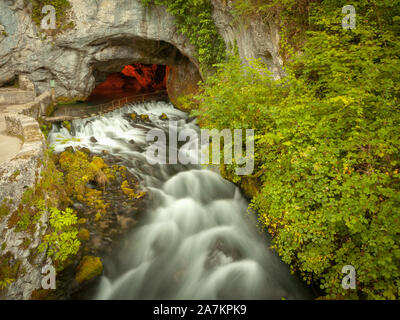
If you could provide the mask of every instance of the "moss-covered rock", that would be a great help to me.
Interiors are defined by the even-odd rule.
[[[168,116],[164,113],[162,113],[161,117],[160,115],[160,120],[168,120]]]
[[[62,124],[64,128],[66,128],[70,133],[71,131],[71,123],[68,121],[64,121]]]
[[[78,283],[82,283],[86,281],[88,281],[98,276],[102,273],[103,269],[103,265],[100,258],[99,257],[91,256],[85,256],[79,264],[75,278]]]
[[[84,241],[86,241],[90,239],[90,234],[88,230],[84,228],[80,230],[77,236],[79,240]]]
[[[81,218],[78,220],[78,224],[86,224],[87,220],[86,218]]]

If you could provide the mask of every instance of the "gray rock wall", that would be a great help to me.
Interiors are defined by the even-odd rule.
[[[279,53],[280,47],[280,37],[279,22],[277,18],[272,18],[266,22],[260,15],[254,15],[250,17],[238,17],[233,15],[233,11],[232,0],[225,1],[217,0],[212,0],[214,9],[213,16],[216,25],[226,44],[233,46],[236,43],[239,53],[243,60],[247,58],[252,59],[260,59],[266,64],[277,80],[285,75],[283,71],[283,61]]]
[[[11,160],[0,165],[0,204],[7,203],[9,214],[5,216],[0,216],[0,242],[1,248],[0,255],[0,259],[5,259],[6,255],[9,260],[8,265],[15,267],[18,263],[17,275],[15,281],[4,290],[0,291],[0,299],[11,299],[9,300],[30,299],[33,290],[40,288],[42,278],[41,271],[46,262],[45,254],[36,254],[37,249],[47,229],[48,213],[42,215],[32,235],[29,231],[17,231],[15,226],[10,227],[9,221],[21,200],[22,196],[26,189],[34,186],[38,180],[42,167],[41,162],[43,158],[46,144],[42,133],[37,122],[33,118],[19,114],[8,114],[5,116],[7,127],[7,133],[13,135],[21,137],[24,142],[20,152]]]
[[[177,32],[173,17],[169,15],[163,7],[145,8],[141,5],[140,0],[70,0],[72,7],[71,18],[75,24],[75,28],[57,36],[47,36],[40,32],[31,20],[30,8],[24,4],[24,0],[2,0],[0,4],[0,22],[9,36],[1,38],[0,55],[0,86],[19,74],[27,74],[34,83],[37,91],[41,93],[49,90],[49,81],[53,79],[56,83],[56,95],[67,97],[87,97],[98,82],[103,78],[105,73],[121,71],[124,65],[135,62],[167,64],[173,67],[188,69],[188,62],[198,67],[194,48],[185,37]],[[276,77],[282,76],[281,61],[278,54],[279,41],[278,30],[274,22],[266,24],[260,19],[256,17],[250,21],[235,21],[230,12],[230,3],[214,0],[214,20],[227,45],[237,42],[242,58],[261,58],[267,62]],[[185,66],[181,61],[185,59],[188,61]],[[180,84],[174,84],[175,89]]]

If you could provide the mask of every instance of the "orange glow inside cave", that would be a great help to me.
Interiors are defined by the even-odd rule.
[[[142,64],[132,64],[124,67],[124,69],[120,72],[113,73],[109,74],[104,82],[96,86],[87,101],[108,101],[144,93],[148,93],[157,91],[166,90],[169,70],[168,66],[154,64],[150,65]]]

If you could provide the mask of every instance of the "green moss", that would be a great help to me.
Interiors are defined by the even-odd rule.
[[[90,234],[88,230],[83,228],[83,229],[80,230],[77,236],[78,239],[82,241],[88,241],[90,238]]]
[[[144,192],[136,193],[134,189],[130,188],[129,184],[130,183],[126,180],[122,182],[121,188],[125,195],[132,199],[139,199],[145,196],[147,194]]]
[[[103,269],[103,265],[100,258],[99,257],[91,256],[85,256],[79,264],[75,278],[78,283],[82,283],[92,279],[102,274]]]
[[[71,131],[71,123],[68,121],[63,121],[62,126],[63,124],[64,129],[65,127],[70,133]]]
[[[13,255],[9,252],[4,255],[0,256],[0,290],[4,289],[17,279],[19,271],[21,265],[21,261],[17,260],[14,259]]]
[[[52,123],[48,122],[45,122],[41,119],[39,119],[39,122],[40,128],[42,132],[46,138],[47,140],[49,132],[52,130]]]
[[[56,108],[57,107],[53,104],[52,104],[47,108],[46,113],[46,117],[51,117],[53,114]]]
[[[14,182],[19,175],[20,177],[21,173],[19,169],[15,171],[14,172],[10,177],[9,180],[12,182]]]
[[[65,189],[67,193],[96,211],[101,215],[105,214],[109,205],[104,202],[103,197],[103,191],[89,188],[86,187],[88,182],[92,182],[104,189],[108,181],[107,173],[110,169],[108,167],[100,157],[96,157],[90,158],[89,155],[80,151],[75,152],[69,151],[64,151],[59,158],[59,163],[61,168],[65,174]]]
[[[3,36],[7,37],[8,36],[7,32],[3,31],[2,34]]]
[[[68,21],[68,15],[72,6],[68,0],[48,0],[44,3],[38,0],[28,0],[32,5],[32,19],[39,29],[40,28],[41,22],[44,17],[42,13],[42,8],[46,5],[51,5],[55,8],[56,12],[56,34],[61,33],[67,30],[75,27],[75,25],[72,21]]]
[[[28,249],[30,245],[32,242],[32,240],[28,238],[26,238],[23,240],[22,247],[24,249]]]
[[[78,220],[78,224],[86,224],[87,220],[86,218],[82,218]]]
[[[9,208],[6,203],[2,203],[1,205],[0,203],[0,218],[9,215],[10,211]]]
[[[72,98],[63,96],[59,96],[58,98],[57,96],[57,104],[60,105],[76,105],[83,106],[87,106],[90,104],[83,102],[87,99],[84,97],[78,97]]]

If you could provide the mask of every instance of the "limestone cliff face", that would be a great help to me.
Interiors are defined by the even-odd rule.
[[[239,53],[243,60],[247,59],[261,59],[268,67],[276,79],[281,78],[284,76],[282,59],[279,54],[280,44],[279,22],[278,18],[272,18],[265,22],[260,15],[254,15],[250,17],[237,17],[233,15],[233,11],[232,0],[225,1],[217,0],[211,0],[214,8],[213,18],[219,32],[223,38],[226,44],[234,45],[236,43]]]
[[[121,71],[124,65],[135,62],[167,64],[172,66],[173,71],[169,81],[171,99],[195,86],[201,78],[197,71],[198,62],[195,56],[195,50],[186,37],[178,33],[173,19],[163,7],[146,8],[141,5],[140,0],[70,0],[72,7],[70,18],[75,24],[74,28],[54,37],[43,34],[31,20],[31,7],[22,0],[2,0],[0,4],[0,30],[5,30],[0,33],[0,86],[9,81],[19,74],[27,74],[34,84],[37,92],[41,93],[48,90],[50,80],[56,80],[56,96],[75,97],[87,97],[95,86],[107,73]],[[273,22],[266,25],[259,19],[253,19],[249,22],[234,20],[230,12],[230,5],[217,0],[213,0],[215,22],[227,45],[237,42],[242,58],[261,58],[267,62],[277,78],[281,76],[281,60],[278,54],[279,41],[277,28]],[[182,88],[177,81],[186,83]]]

